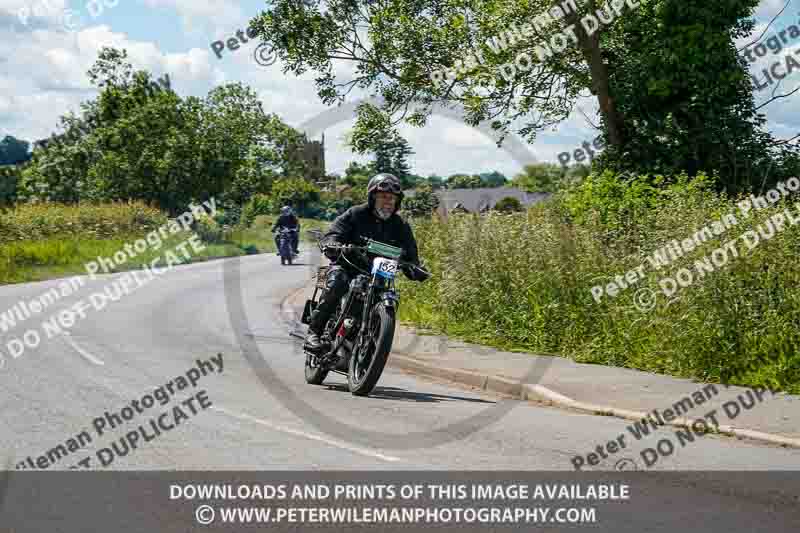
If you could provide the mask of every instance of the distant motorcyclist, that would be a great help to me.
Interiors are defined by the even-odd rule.
[[[281,228],[296,229],[297,231],[292,234],[292,248],[295,255],[299,253],[298,247],[299,239],[300,224],[291,207],[287,205],[282,207],[280,216],[275,222],[271,230],[274,234],[275,244],[278,251],[277,255],[280,255],[279,246],[279,236],[277,232]]]
[[[392,174],[382,173],[373,177],[367,185],[368,202],[351,208],[337,218],[320,242],[320,247],[331,262],[326,281],[326,287],[317,306],[309,318],[309,334],[306,340],[306,347],[315,352],[325,345],[320,337],[326,324],[335,310],[340,299],[346,294],[350,281],[355,274],[354,270],[343,261],[339,261],[341,253],[341,246],[350,244],[361,245],[361,238],[371,239],[403,249],[402,260],[419,266],[418,248],[410,225],[397,214],[403,198],[402,186],[399,179]],[[428,276],[424,272],[410,268],[404,268],[403,273],[410,279],[423,282]]]

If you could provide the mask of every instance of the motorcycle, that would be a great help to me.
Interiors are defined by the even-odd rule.
[[[280,255],[282,265],[289,264],[287,265],[292,265],[292,261],[295,256],[293,249],[293,234],[297,233],[298,229],[286,228],[285,227],[278,230],[278,251]]]
[[[349,245],[337,246],[341,251],[343,259],[359,273],[351,280],[348,291],[340,301],[336,311],[326,325],[322,337],[330,342],[330,348],[318,353],[305,349],[305,379],[308,384],[321,385],[331,371],[347,376],[349,391],[356,396],[366,396],[372,391],[380,378],[392,347],[399,299],[394,284],[398,268],[417,269],[429,276],[428,272],[418,266],[400,260],[402,249],[369,239],[364,246]],[[320,290],[325,290],[325,281],[328,267],[320,267],[313,296],[306,302],[301,322],[309,325],[311,314],[318,304],[317,296]],[[371,270],[362,268],[359,264],[371,264]]]

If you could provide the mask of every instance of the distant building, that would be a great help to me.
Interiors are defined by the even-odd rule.
[[[307,170],[303,177],[308,180],[318,185],[323,185],[326,179],[324,134],[323,132],[321,141],[309,141],[305,135],[303,137],[303,145],[294,148],[292,156],[305,163]]]
[[[478,213],[490,211],[502,198],[513,197],[520,201],[524,208],[550,197],[551,193],[530,193],[514,187],[498,187],[494,188],[441,189],[434,191],[440,202],[437,212],[444,217],[451,213]],[[416,191],[405,191],[406,197],[413,197]]]

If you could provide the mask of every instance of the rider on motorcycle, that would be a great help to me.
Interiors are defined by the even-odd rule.
[[[279,244],[279,237],[277,231],[280,228],[296,229],[297,231],[292,234],[292,250],[296,256],[299,252],[298,247],[300,226],[299,222],[291,207],[287,205],[281,208],[281,214],[274,224],[271,231],[275,234],[275,244],[278,251],[277,255],[280,255]]]
[[[397,214],[403,198],[402,186],[400,180],[392,174],[382,173],[373,177],[367,185],[368,202],[351,208],[337,218],[320,242],[321,249],[331,261],[326,281],[326,287],[317,306],[309,318],[309,334],[306,340],[306,347],[314,352],[324,346],[320,337],[327,322],[335,311],[339,301],[347,292],[350,281],[356,273],[344,261],[338,262],[341,253],[340,246],[349,244],[362,245],[361,238],[368,238],[404,249],[400,259],[419,266],[418,248],[410,226]],[[423,271],[404,267],[403,272],[410,280],[423,281],[429,277]]]

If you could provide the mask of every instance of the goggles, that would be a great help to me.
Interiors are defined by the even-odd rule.
[[[385,180],[380,182],[375,185],[375,191],[385,192],[389,192],[399,195],[402,191],[401,186],[389,180]]]

